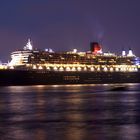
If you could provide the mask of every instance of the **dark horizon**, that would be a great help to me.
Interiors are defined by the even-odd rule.
[[[103,47],[103,51],[107,52],[108,51],[112,52],[121,53],[123,47],[127,52],[129,48],[132,48],[137,56],[140,56],[140,38],[139,40],[140,32],[139,26],[140,24],[140,19],[139,15],[140,11],[139,4],[140,6],[140,0],[131,1],[133,0],[113,0],[76,0],[78,1],[72,0],[40,0],[20,1],[21,0],[6,1],[1,2],[0,7],[0,45],[1,43],[0,52],[0,58],[3,62],[7,62],[10,58],[10,53],[15,50],[23,48],[26,43],[28,38],[32,38],[31,39],[35,48],[45,49],[46,48],[51,48],[57,51],[70,50],[76,48],[80,51],[86,51],[90,49],[90,42],[93,41],[100,42]]]

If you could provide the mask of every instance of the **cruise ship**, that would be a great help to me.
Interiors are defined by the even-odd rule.
[[[119,83],[140,83],[140,68],[139,64],[140,60],[139,57],[135,56],[130,48],[127,54],[125,50],[123,50],[120,56],[110,52],[104,53],[102,50],[102,46],[97,42],[91,42],[89,46],[89,51],[83,52],[78,52],[76,48],[71,51],[61,52],[55,52],[51,49],[40,50],[38,49],[34,49],[31,41],[29,38],[27,44],[20,50],[15,51],[11,53],[11,61],[6,65],[0,65],[0,85],[35,85],[58,84],[96,84]]]

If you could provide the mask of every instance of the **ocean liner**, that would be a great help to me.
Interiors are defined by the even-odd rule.
[[[103,53],[102,48],[100,44],[96,42],[91,42],[89,51],[85,52],[79,52],[75,49],[71,51],[65,52],[55,52],[51,49],[47,49],[43,50],[34,49],[30,40],[30,38],[27,43],[22,50],[15,51],[11,53],[11,60],[7,65],[0,64],[0,85],[34,85],[57,84],[89,84],[112,83],[140,83],[140,70],[139,65],[140,59],[134,55],[131,49],[129,49],[128,54],[123,50],[121,55],[117,55],[113,53]]]

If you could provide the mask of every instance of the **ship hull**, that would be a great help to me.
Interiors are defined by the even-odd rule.
[[[52,71],[34,70],[14,70],[7,69],[3,70],[0,70],[0,86],[17,85],[36,85],[61,84],[98,84],[117,83],[140,83],[140,72],[98,72],[84,71],[76,72]]]

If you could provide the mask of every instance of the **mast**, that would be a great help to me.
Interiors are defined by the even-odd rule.
[[[31,42],[30,38],[29,38],[27,43],[25,47],[24,45],[24,50],[33,50],[32,42]]]

